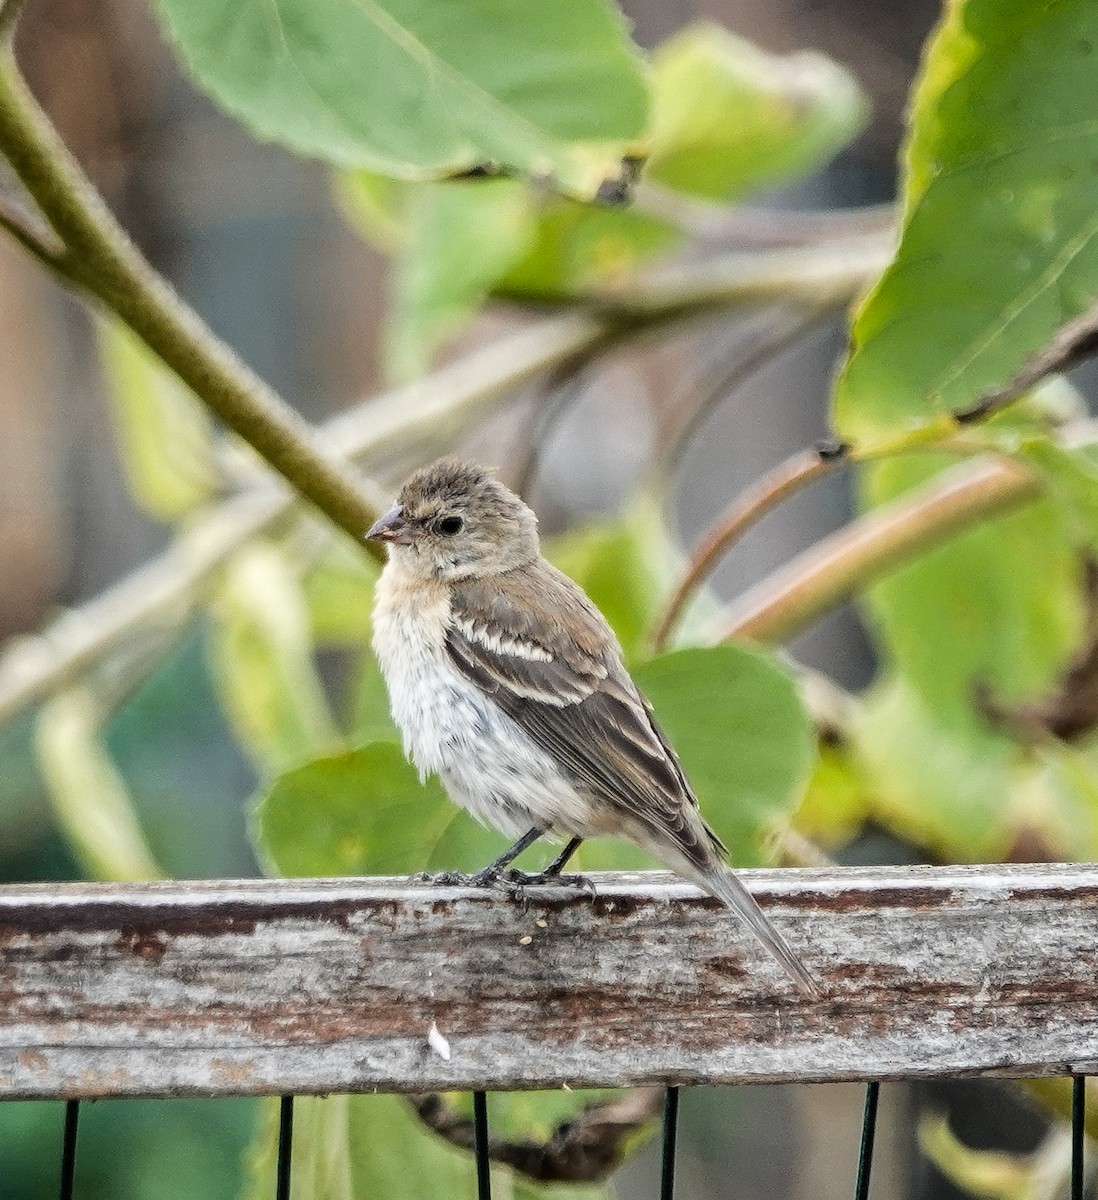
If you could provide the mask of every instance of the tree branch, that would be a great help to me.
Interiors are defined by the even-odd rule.
[[[359,539],[377,514],[375,499],[358,475],[323,449],[310,426],[206,327],[194,311],[153,271],[103,202],[26,87],[9,52],[0,57],[0,150],[66,247],[55,267],[66,279],[113,311],[158,354],[223,422],[242,437],[305,497],[350,535]]]
[[[43,265],[53,272],[62,274],[61,260],[64,248],[54,234],[19,205],[8,197],[0,196],[0,226]]]
[[[817,211],[747,208],[705,201],[645,179],[636,188],[633,206],[640,212],[673,225],[685,234],[703,241],[724,241],[757,248],[801,245],[865,234],[892,233],[897,223],[897,207],[892,203],[851,209]]]
[[[703,537],[693,554],[683,577],[667,604],[654,630],[653,640],[656,650],[663,648],[673,627],[690,599],[708,576],[724,553],[764,516],[785,499],[817,479],[832,472],[845,458],[845,447],[827,447],[797,452],[770,471],[740,495]]]
[[[1018,399],[1050,374],[1066,371],[1098,353],[1098,300],[1086,313],[1062,326],[1054,336],[1049,345],[1028,360],[1012,380],[1003,388],[986,394],[970,407],[954,414],[956,420],[963,425],[983,420]]]
[[[807,550],[733,603],[715,640],[746,639],[774,643],[790,639],[828,611],[879,578],[911,561],[925,550],[987,518],[1008,512],[1041,494],[1043,484],[1034,472],[1010,460],[980,460],[950,469],[927,484],[857,520]]]

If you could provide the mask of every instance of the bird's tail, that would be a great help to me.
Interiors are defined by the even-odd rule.
[[[702,887],[724,903],[742,919],[761,943],[803,992],[811,996],[821,995],[820,986],[782,936],[766,916],[741,881],[726,863],[717,862],[701,870],[696,869],[692,873]]]

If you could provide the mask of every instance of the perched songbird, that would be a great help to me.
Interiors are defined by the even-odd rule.
[[[394,505],[365,535],[388,545],[388,561],[376,589],[374,645],[406,751],[424,777],[437,773],[452,799],[482,821],[520,841],[474,880],[498,879],[509,862],[544,833],[571,840],[547,873],[557,873],[581,839],[608,834],[627,838],[734,910],[797,983],[812,994],[817,984],[726,863],[721,843],[701,818],[696,799],[647,702],[626,671],[618,642],[605,619],[581,589],[540,555],[536,517],[520,498],[476,466],[448,457],[411,475]]]

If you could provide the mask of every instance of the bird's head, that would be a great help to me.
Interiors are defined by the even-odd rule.
[[[533,561],[539,554],[536,516],[522,500],[476,465],[449,456],[415,472],[402,486],[396,504],[371,527],[365,537],[388,544],[390,556],[418,575],[439,579],[456,579],[497,574]]]

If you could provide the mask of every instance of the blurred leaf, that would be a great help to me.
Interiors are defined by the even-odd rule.
[[[679,552],[671,542],[655,502],[643,496],[620,517],[609,522],[593,524],[547,539],[543,552],[553,564],[580,585],[610,623],[629,662],[634,661],[647,650],[647,633],[659,610],[661,601],[671,588]]]
[[[862,306],[854,325],[851,355],[838,381],[833,421],[842,437],[853,441],[902,432],[944,412],[964,408],[1009,382],[1028,358],[1045,346],[1060,327],[1086,310],[1098,292],[1098,230],[1091,163],[1098,157],[1098,128],[1093,119],[1093,97],[1098,91],[1098,8],[1089,0],[1035,6],[1027,0],[961,0],[951,5],[928,46],[916,89],[906,157],[905,224],[897,257]]]
[[[1050,498],[1061,505],[1072,530],[1079,542],[1094,551],[1098,548],[1098,444],[1073,447],[1066,447],[1050,438],[1032,438],[1021,446],[1021,457],[1039,470],[1048,482]]]
[[[728,200],[799,177],[822,165],[857,135],[866,120],[867,102],[851,74],[829,59],[812,51],[776,57],[715,24],[702,21],[686,27],[656,50],[653,56],[654,111],[648,177],[671,188],[717,200]]]
[[[411,873],[425,868],[430,851],[455,813],[436,779],[421,784],[414,768],[407,763],[399,747],[387,742],[375,742],[353,750],[318,758],[279,775],[256,809],[253,826],[260,853],[275,874],[296,877]]]
[[[938,1114],[923,1114],[918,1123],[918,1142],[923,1153],[953,1184],[972,1195],[993,1200],[1026,1200],[1037,1195],[1032,1188],[1032,1158],[995,1151],[971,1149],[960,1142],[949,1127],[948,1117]]]
[[[365,646],[357,657],[352,670],[351,689],[351,726],[356,740],[360,743],[375,741],[393,741],[399,743],[401,738],[392,720],[388,694],[376,657],[369,646]]]
[[[866,602],[875,638],[883,654],[944,722],[968,718],[978,688],[986,688],[1003,701],[1027,699],[1052,688],[1081,640],[1085,620],[1081,567],[1072,534],[1055,505],[1043,500],[1011,515],[994,519],[928,552],[870,589]],[[866,498],[875,506],[910,490],[953,460],[941,454],[900,456],[871,467],[864,476]]]
[[[280,551],[268,543],[255,543],[238,552],[229,563],[211,608],[211,646],[214,674],[224,706],[237,735],[261,775],[271,774],[337,743],[337,734],[313,663],[308,614],[301,587]]]
[[[305,602],[307,606],[311,636],[318,644],[356,647],[367,643],[370,636],[374,586],[379,572],[378,567],[362,549],[342,535],[327,540],[321,555],[305,572],[303,582]]]
[[[185,385],[133,334],[117,321],[103,319],[96,323],[99,350],[130,489],[138,503],[153,516],[165,520],[177,520],[209,499],[216,489],[218,477],[214,456],[213,430],[204,408]]]
[[[406,211],[408,195],[414,184],[362,168],[335,171],[332,176],[332,186],[337,203],[350,225],[369,243],[391,256],[399,254],[407,248],[410,238]]]
[[[403,1097],[392,1095],[362,1096],[341,1095],[329,1097],[300,1097],[295,1101],[293,1163],[290,1200],[371,1200],[383,1196],[387,1200],[449,1200],[475,1192],[475,1170],[472,1156],[453,1148],[421,1126]],[[269,1100],[250,1155],[248,1177],[240,1200],[265,1200],[274,1194],[278,1136],[278,1102]],[[506,1179],[499,1180],[501,1195],[507,1196]]]
[[[795,826],[804,836],[827,847],[835,847],[847,843],[862,829],[872,810],[872,796],[869,782],[861,765],[848,746],[839,746],[821,740],[817,761],[806,790],[795,815]]]
[[[75,688],[57,695],[43,706],[37,724],[37,752],[57,820],[91,878],[119,882],[155,879],[164,877],[146,842],[125,783],[100,740],[102,713],[94,696],[87,688]]]
[[[483,302],[495,282],[523,256],[534,235],[535,217],[529,193],[521,180],[491,179],[452,183],[428,183],[408,190],[408,237],[405,252],[396,260],[393,307],[387,341],[388,372],[399,381],[413,378],[429,369],[433,349],[459,330]]]
[[[683,240],[680,232],[664,222],[634,210],[602,209],[564,200],[541,203],[529,251],[499,279],[494,290],[499,296],[550,301],[571,299],[604,285],[621,284],[657,254],[674,249]]]
[[[495,0],[426,0],[418,5],[386,0],[367,6],[344,0],[282,0],[275,10],[223,0],[157,0],[160,17],[198,84],[261,138],[340,165],[366,167],[406,178],[433,178],[490,165],[553,181],[563,190],[592,198],[604,182],[620,177],[622,157],[633,153],[646,124],[648,103],[645,71],[618,13],[606,0],[561,0],[553,5],[516,5]]]
[[[944,861],[1000,861],[1011,842],[1009,803],[1015,750],[1008,739],[971,719],[943,716],[937,708],[924,705],[913,690],[894,678],[877,685],[866,695],[854,733],[860,761],[871,784],[876,819],[902,837],[934,851]]]

